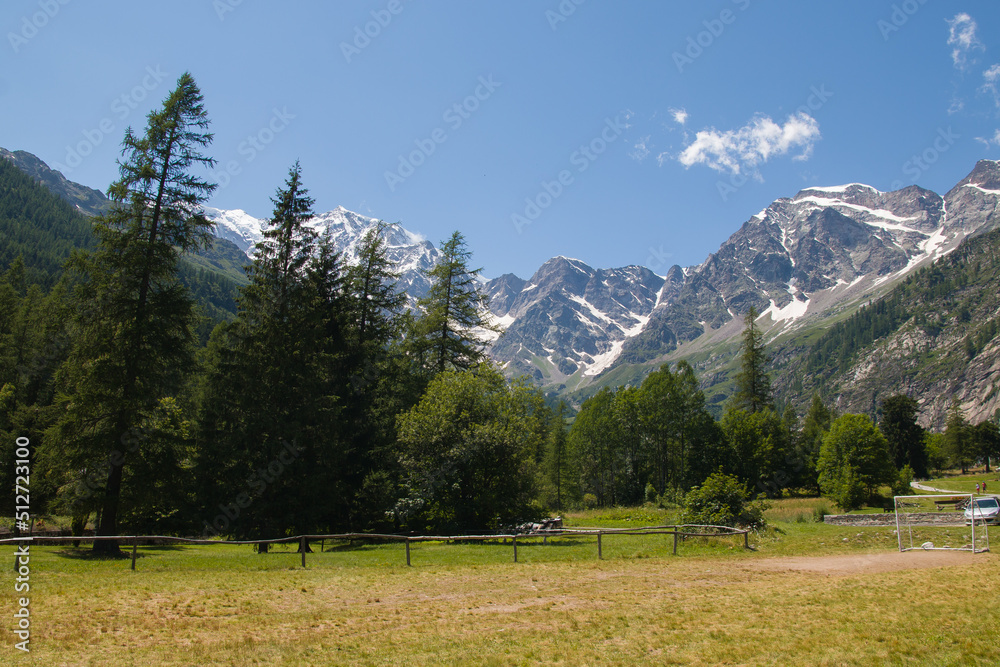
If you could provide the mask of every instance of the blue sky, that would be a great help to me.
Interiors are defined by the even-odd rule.
[[[887,191],[915,183],[943,194],[983,158],[1000,159],[1000,4],[994,2],[717,0],[692,2],[567,0],[524,2],[382,0],[347,2],[235,0],[174,0],[169,3],[99,0],[5,0],[0,8],[0,146],[33,152],[73,180],[103,190],[117,177],[116,159],[125,127],[143,128],[146,113],[161,102],[184,70],[191,71],[203,92],[216,140],[208,152],[220,162],[212,177],[221,185],[210,204],[267,217],[274,192],[298,158],[318,212],[339,206],[406,226],[437,243],[459,229],[488,278],[512,271],[526,279],[552,255],[574,256],[598,268],[643,264],[663,275],[672,264],[697,265],[756,211],[807,186],[863,182]]]

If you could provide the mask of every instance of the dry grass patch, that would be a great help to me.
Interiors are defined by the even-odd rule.
[[[478,665],[545,664],[997,664],[1000,609],[1000,558],[991,554],[955,554],[955,561],[929,563],[922,554],[900,554],[887,549],[873,553],[861,542],[841,542],[838,532],[813,523],[812,530],[826,530],[830,545],[816,557],[773,558],[782,542],[796,544],[796,536],[764,542],[757,554],[725,549],[705,555],[635,559],[448,563],[451,545],[423,550],[423,560],[412,568],[381,563],[396,556],[361,550],[357,554],[311,555],[311,568],[298,570],[294,553],[259,556],[242,551],[179,550],[141,558],[139,572],[129,572],[127,562],[73,561],[41,549],[32,573],[32,656],[26,661],[14,655],[11,640],[2,649],[2,662],[47,665],[149,664],[153,665],[470,664]],[[824,558],[892,564],[885,567],[815,567]],[[12,585],[4,593],[7,609],[13,606]]]

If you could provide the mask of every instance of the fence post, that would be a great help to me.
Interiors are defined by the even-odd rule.
[[[673,534],[673,554],[675,555],[677,554],[678,542],[678,534],[676,530],[675,530]]]
[[[136,567],[137,547],[137,539],[133,538],[132,552],[131,559],[131,570],[135,571]]]
[[[601,531],[598,531],[597,538],[598,536],[598,559],[601,560],[602,558],[602,535]]]
[[[306,552],[307,542],[306,537],[302,536],[300,539],[301,563],[301,565],[304,569],[306,566]]]
[[[748,530],[744,532],[744,543],[745,549],[749,549],[749,545],[748,538],[749,532]]]
[[[411,566],[410,543],[409,537],[405,538],[406,556],[406,563],[408,567]]]
[[[517,537],[518,536],[514,535],[512,540],[513,544],[514,562],[516,563],[518,562],[517,553]]]

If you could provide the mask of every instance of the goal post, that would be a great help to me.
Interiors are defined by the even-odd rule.
[[[977,498],[971,494],[938,494],[930,495],[895,496],[894,503],[899,551],[920,550],[956,550],[977,553],[990,550],[987,524],[973,512],[970,516],[978,518],[971,520],[965,510],[978,507]]]

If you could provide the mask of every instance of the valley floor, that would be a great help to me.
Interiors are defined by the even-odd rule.
[[[605,537],[604,560],[597,560],[593,541],[569,540],[522,546],[515,565],[509,545],[430,544],[413,550],[413,567],[406,568],[400,546],[329,545],[323,553],[310,554],[307,569],[298,568],[299,556],[290,550],[257,556],[246,547],[150,547],[141,549],[137,572],[129,571],[129,561],[95,561],[70,548],[34,547],[31,564],[31,655],[20,655],[9,632],[0,652],[4,664],[72,665],[139,664],[161,665],[466,664],[484,665],[585,664],[796,664],[996,664],[1000,659],[996,638],[1000,633],[1000,555],[959,552],[898,552],[891,529],[839,527],[799,519],[777,524],[777,532],[752,539],[755,551],[743,551],[742,540],[690,540],[671,556],[669,537]],[[14,609],[13,576],[1,593],[4,609]]]

